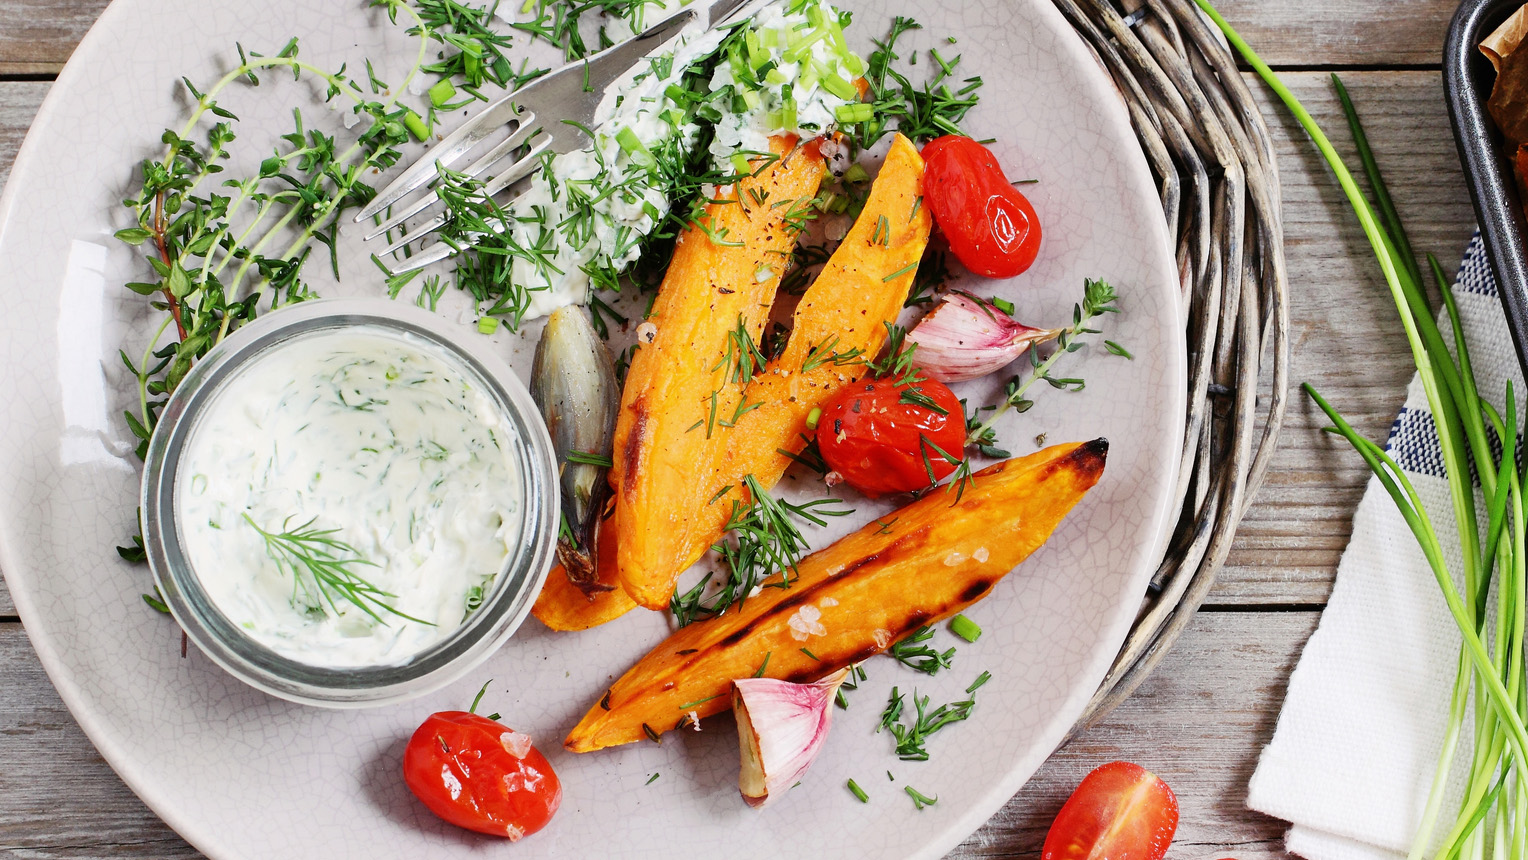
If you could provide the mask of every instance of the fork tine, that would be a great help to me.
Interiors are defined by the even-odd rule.
[[[484,186],[483,193],[487,196],[492,196],[503,190],[513,183],[533,173],[540,165],[538,157],[551,143],[551,136],[542,133],[530,141],[530,148],[525,155],[514,163],[505,171],[495,176]],[[437,230],[448,221],[446,213],[441,213],[423,224],[419,225],[410,233],[378,252],[379,258],[396,252],[418,239]]]
[[[389,266],[389,271],[394,275],[403,274],[417,270],[447,258],[455,253],[455,249],[448,243],[438,240],[436,243],[409,257],[402,261],[396,266]],[[397,243],[396,248],[400,248],[408,242]],[[431,230],[438,228],[439,224],[432,224]],[[384,255],[387,251],[379,253],[379,258]],[[412,238],[416,238],[422,234],[416,233]],[[444,223],[444,218],[438,218],[439,222]],[[395,250],[391,247],[388,251]]]
[[[519,90],[506,95],[491,104],[462,126],[435,145],[380,192],[354,217],[357,222],[373,217],[438,175],[437,164],[449,167],[480,141],[504,124],[520,115],[513,101]]]
[[[522,118],[519,126],[508,138],[492,148],[489,152],[461,172],[474,178],[519,147],[540,130],[534,123],[535,115],[528,113]],[[402,211],[394,213],[390,219],[374,228],[362,238],[369,241],[396,228],[415,215],[439,201],[437,193],[431,190],[416,201],[404,207]]]
[[[553,142],[552,135],[543,132],[529,140],[529,148],[524,156],[507,169],[496,175],[485,183],[484,193],[491,196],[503,190],[515,182],[528,176],[540,167],[540,155],[547,150]]]
[[[387,267],[395,275],[409,273],[450,257],[454,253],[454,249],[449,245],[443,242],[439,242],[403,260],[400,265]]]

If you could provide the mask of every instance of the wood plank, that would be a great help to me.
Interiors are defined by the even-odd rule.
[[[1268,64],[1274,67],[1440,65],[1446,29],[1459,0],[1244,0],[1212,0],[1216,7]]]
[[[1452,0],[1307,0],[1222,0],[1216,5],[1268,62],[1277,67],[1438,65],[1448,20],[1457,4]],[[0,74],[56,74],[108,1],[104,0],[3,0],[0,4]]]
[[[1316,613],[1201,613],[1158,672],[1119,710],[1054,756],[993,820],[950,856],[963,859],[1036,856],[1051,818],[1081,777],[1098,764],[1121,758],[1137,761],[1162,776],[1177,792],[1183,813],[1174,857],[1186,860],[1224,856],[1231,849],[1240,860],[1280,857],[1282,823],[1244,809],[1246,785],[1260,749],[1270,738],[1289,672],[1317,618]],[[0,624],[0,749],[0,855],[56,857],[192,857],[199,856],[138,801],[91,747],[47,680],[19,624]]]
[[[89,28],[107,5],[108,0],[4,0],[0,5],[0,74],[56,74]]]
[[[1369,437],[1384,440],[1413,372],[1409,350],[1374,258],[1332,176],[1297,124],[1269,102],[1261,86],[1254,85],[1276,141],[1283,193],[1292,323],[1291,403],[1271,472],[1243,523],[1209,603],[1323,603],[1329,593],[1336,565],[1351,533],[1351,518],[1368,475],[1344,443],[1319,431],[1326,422],[1297,385],[1309,381]],[[1436,72],[1351,72],[1342,76],[1361,113],[1369,138],[1417,251],[1433,251],[1451,277],[1475,225]],[[1283,75],[1355,170],[1358,163],[1327,74],[1306,72]]]
[[[17,151],[50,85],[48,82],[34,81],[0,82],[0,189],[4,185]],[[9,591],[0,579],[0,616],[14,616],[15,610]],[[0,34],[7,33],[4,29],[4,5],[0,3]],[[5,35],[0,35],[0,46],[4,43]]]
[[[35,115],[51,84],[44,81],[11,81],[0,83],[0,189],[3,187],[18,150]]]
[[[0,699],[0,759],[8,763],[0,772],[0,856],[66,858],[122,857],[133,858],[168,858],[201,856],[170,830],[116,777],[76,724],[47,679],[19,623],[0,623],[0,689],[7,691]]]
[[[1231,853],[1239,860],[1285,857],[1283,839],[1286,823],[1246,809],[1247,785],[1262,748],[1271,738],[1290,672],[1319,617],[1315,612],[1201,612],[1156,673],[1117,710],[1051,757],[1032,780],[986,825],[949,856],[958,859],[1038,857],[1049,824],[1074,787],[1092,769],[1111,760],[1132,760],[1159,775],[1175,791],[1180,803],[1180,824],[1170,855],[1175,860],[1224,857]]]

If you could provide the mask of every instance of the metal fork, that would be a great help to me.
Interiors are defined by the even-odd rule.
[[[683,29],[702,15],[708,15],[708,30],[727,22],[746,6],[758,6],[757,0],[717,0],[707,9],[688,8],[656,24],[631,39],[579,61],[568,64],[496,100],[438,144],[396,178],[354,217],[357,222],[376,217],[439,175],[438,165],[449,168],[475,147],[510,123],[517,124],[511,134],[459,172],[474,178],[507,157],[523,150],[484,184],[483,194],[493,196],[540,169],[544,151],[560,154],[575,151],[591,143],[584,129],[592,126],[596,110],[608,87],[644,58],[677,39]],[[368,241],[397,229],[409,219],[439,202],[433,190],[397,210],[364,237]],[[404,260],[393,272],[406,273],[446,258],[457,250],[448,243],[440,242]],[[378,253],[384,257],[443,226],[449,218],[443,213],[418,226]]]

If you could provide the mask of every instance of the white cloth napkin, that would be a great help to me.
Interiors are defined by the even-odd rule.
[[[1249,787],[1249,807],[1292,822],[1285,844],[1290,852],[1315,860],[1396,860],[1405,856],[1416,833],[1440,753],[1461,642],[1438,586],[1416,542],[1385,490],[1372,477],[1354,517],[1353,534],[1339,566],[1331,599],[1293,674],[1273,739],[1264,750]],[[1509,379],[1520,404],[1528,394],[1478,233],[1468,246],[1453,288],[1481,394],[1501,408]],[[1419,381],[1414,377],[1385,446],[1412,480],[1433,521],[1452,569],[1459,569],[1458,544],[1435,425]],[[1437,831],[1447,832],[1463,781],[1469,738],[1464,737]]]

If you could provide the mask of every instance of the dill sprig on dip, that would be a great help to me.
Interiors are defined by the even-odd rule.
[[[388,624],[378,613],[377,608],[405,620],[435,626],[429,622],[406,614],[389,605],[386,600],[397,596],[379,588],[358,574],[353,568],[377,565],[366,559],[351,545],[335,537],[339,530],[313,528],[314,518],[293,528],[288,517],[277,532],[264,530],[245,512],[243,518],[263,539],[267,553],[277,567],[293,577],[293,601],[310,611],[330,614],[325,605],[336,615],[341,611],[337,601],[348,602],[382,625]]]

